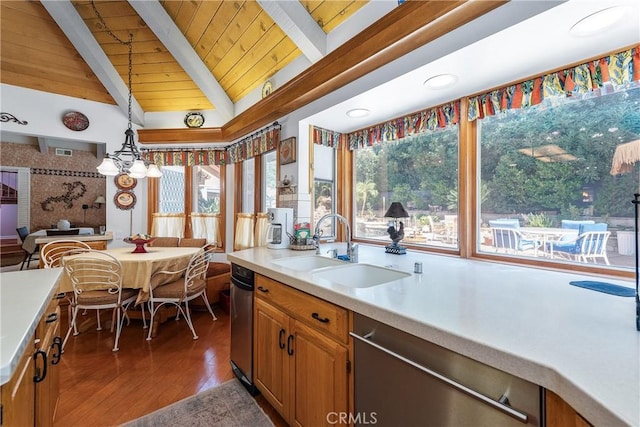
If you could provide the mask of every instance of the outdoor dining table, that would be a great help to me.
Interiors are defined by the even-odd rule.
[[[522,227],[518,229],[524,234],[533,240],[540,241],[543,249],[543,254],[546,254],[547,243],[554,242],[564,237],[571,237],[578,238],[578,229],[545,227]],[[536,244],[534,251],[534,256],[538,257],[538,247]]]

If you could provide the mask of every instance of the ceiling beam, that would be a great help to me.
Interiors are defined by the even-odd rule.
[[[41,1],[43,6],[62,30],[78,52],[126,116],[128,116],[128,105],[129,89],[116,70],[101,47],[76,10],[72,3],[68,0],[58,1]],[[144,125],[144,112],[136,100],[132,97],[132,121],[140,125]]]
[[[257,0],[262,9],[265,10],[274,21],[297,46],[309,60],[313,63],[317,62],[326,55],[327,45],[327,35],[299,1]]]
[[[49,146],[48,145],[47,138],[43,137],[37,137],[38,144],[40,153],[49,155],[48,154],[48,150]]]
[[[243,112],[222,127],[193,129],[138,129],[139,143],[154,144],[170,141],[188,143],[206,141],[231,141],[250,133],[338,89],[372,71],[416,49],[504,4],[508,0],[464,1],[447,1],[432,0],[408,2],[392,11],[278,89]]]
[[[235,108],[233,103],[219,83],[214,77],[163,7],[158,1],[129,0],[130,4],[153,32],[208,99],[215,107],[225,122],[231,120],[234,116]]]

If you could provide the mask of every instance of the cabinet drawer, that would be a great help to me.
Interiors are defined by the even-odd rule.
[[[348,321],[347,310],[328,302],[302,292],[281,283],[260,275],[256,275],[256,296],[276,304],[297,319],[347,344],[348,332]]]
[[[62,300],[57,293],[52,299],[43,314],[36,331],[36,338],[43,340],[53,333],[57,331],[60,323],[60,313],[59,302]],[[52,335],[49,339],[53,339]]]

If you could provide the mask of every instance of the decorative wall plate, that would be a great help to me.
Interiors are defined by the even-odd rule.
[[[115,194],[114,198],[114,202],[117,208],[123,210],[130,210],[135,206],[136,200],[135,194],[133,192],[124,190],[126,191],[119,191]]]
[[[121,190],[130,190],[136,187],[137,183],[137,179],[130,177],[127,173],[122,173],[115,176],[114,181],[117,188]]]
[[[185,117],[185,118],[184,122],[187,127],[192,128],[199,128],[203,126],[205,120],[203,114],[196,112],[192,112],[194,113],[188,113]]]
[[[265,98],[273,92],[273,83],[269,80],[267,80],[264,84],[262,88],[262,98]]]
[[[62,118],[62,123],[69,129],[75,131],[82,131],[88,128],[89,124],[88,118],[83,114],[79,112],[75,111],[71,111],[64,114]]]

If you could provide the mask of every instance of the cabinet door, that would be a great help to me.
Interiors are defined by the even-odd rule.
[[[61,350],[62,340],[60,336],[60,310],[57,299],[53,299],[39,324],[36,335],[39,342],[37,345],[39,349],[45,352],[47,356],[47,372],[45,378],[40,382],[36,384],[36,398],[35,402],[36,418],[37,425],[41,427],[52,426],[54,420],[59,394],[59,374],[60,366],[58,365],[61,355]]]
[[[34,405],[34,400],[35,386],[34,381],[35,367],[33,357],[33,347],[29,346],[22,357],[10,381],[1,386],[2,420],[2,425],[11,426],[32,426],[35,424]],[[35,336],[31,336],[30,343],[34,342]]]
[[[346,414],[348,410],[348,349],[299,321],[291,320],[294,337],[294,362],[291,387],[294,398],[290,414],[290,425],[307,426],[336,425],[340,414]]]
[[[256,298],[255,303],[254,330],[254,383],[274,408],[286,419],[286,409],[289,405],[290,394],[289,383],[289,373],[290,357],[287,353],[287,343],[289,334],[289,317],[279,310],[260,299]],[[292,339],[288,339],[290,345]]]

